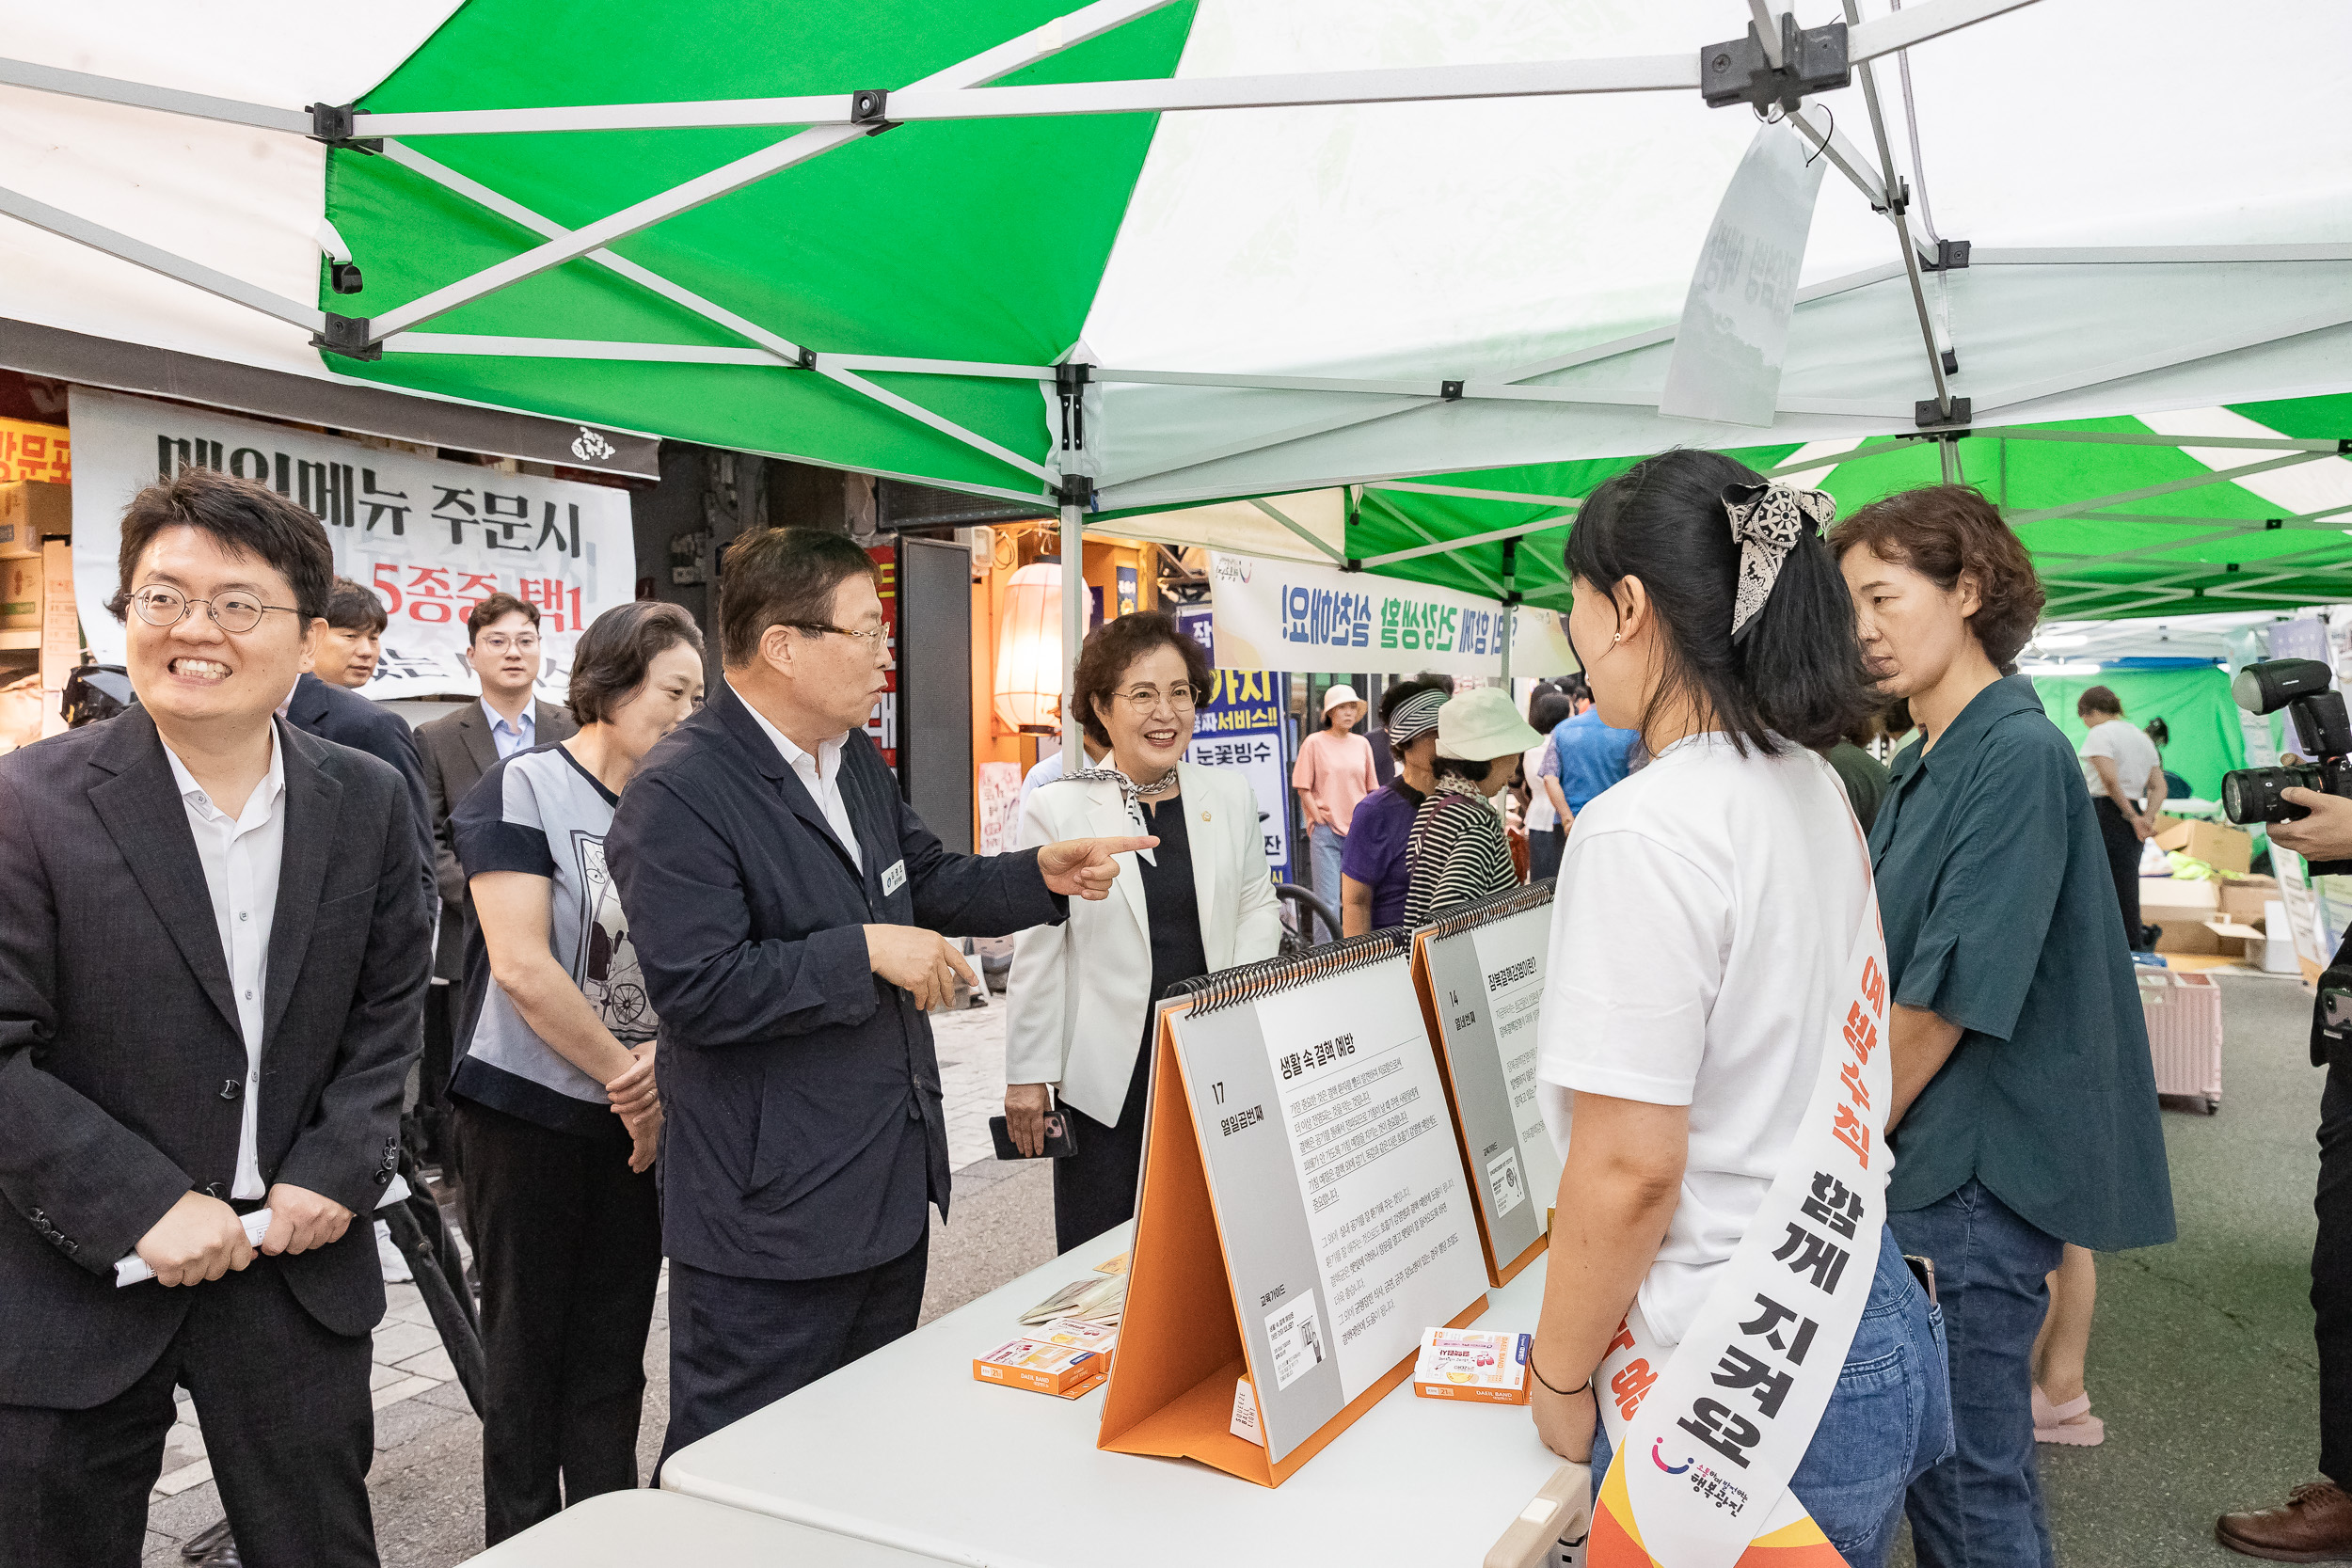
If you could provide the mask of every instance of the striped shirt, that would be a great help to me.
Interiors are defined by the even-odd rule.
[[[1416,815],[1406,848],[1411,874],[1403,923],[1409,927],[1421,926],[1454,904],[1489,897],[1520,885],[1502,819],[1486,798],[1456,778],[1442,775]]]

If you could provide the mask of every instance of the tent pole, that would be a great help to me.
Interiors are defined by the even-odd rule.
[[[1344,564],[1347,559],[1343,551],[1335,549],[1319,536],[1292,518],[1263,498],[1250,498],[1249,505],[1321,552],[1330,561]]]
[[[0,213],[74,243],[135,264],[238,305],[315,333],[326,328],[326,315],[320,309],[295,301],[8,189],[0,188]]]
[[[1080,739],[1082,731],[1076,705],[1074,673],[1087,627],[1088,589],[1084,579],[1083,546],[1084,508],[1068,503],[1060,508],[1061,595],[1063,669],[1062,673],[1062,752],[1064,776],[1074,775],[1088,766]]]
[[[818,124],[526,251],[433,291],[366,323],[371,343],[573,260],[589,255],[618,240],[886,128],[887,122]],[[977,87],[1054,55],[1165,5],[1168,0],[1096,0],[1093,4],[909,85],[912,91]],[[1947,8],[1977,0],[1935,0]]]
[[[2087,512],[2177,493],[2333,456],[2328,452],[2298,452],[2291,455],[2198,475],[2114,495],[2017,515],[2007,519],[2012,527],[2075,516]],[[2197,437],[2184,437],[2179,444],[2186,448],[2196,445]]]
[[[0,60],[0,84],[90,100],[306,135],[317,129],[311,116],[308,113],[65,70],[15,59]]]
[[[1518,539],[1515,536],[1504,541],[1502,546],[1502,620],[1501,656],[1501,675],[1504,691],[1508,693],[1512,677],[1512,641],[1516,619],[1516,569]]]
[[[764,364],[809,370],[1044,482],[1052,480],[1044,467],[858,375],[837,356],[820,356],[607,248],[596,249],[587,259],[751,341],[758,348],[741,351],[654,344],[617,345],[612,343],[401,332],[386,341],[388,351],[641,358],[660,361]],[[571,233],[553,221],[395,140],[385,141],[385,156],[553,241]],[[1026,372],[1026,367],[1003,367]]]

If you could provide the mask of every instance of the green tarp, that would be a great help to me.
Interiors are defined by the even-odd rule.
[[[2050,599],[2045,618],[2082,620],[2300,606],[2352,598],[2352,488],[2345,458],[2324,453],[2236,481],[2211,481],[2216,467],[2181,449],[2196,448],[2231,467],[2298,456],[2280,451],[2205,449],[2185,435],[2169,445],[2126,445],[2007,437],[1966,437],[1954,444],[1962,478],[1997,502],[2034,554]],[[1374,484],[1359,489],[1347,534],[1347,555],[1362,560],[1424,544],[1414,523],[1442,537],[1466,537],[1559,515],[1634,458],[1426,476],[1415,483],[1545,498],[1528,501],[1446,496]],[[1841,515],[1895,491],[1942,482],[1941,458],[1936,442],[1872,440],[1845,457],[1825,456],[1830,471],[1811,483],[1835,496]],[[2259,430],[2296,439],[2352,440],[2352,394],[2236,406],[2228,411]],[[1503,568],[1502,543],[1489,542],[1375,568],[1383,572],[1482,594]],[[1559,567],[1568,523],[1525,536],[1518,550],[1518,585],[1530,601],[1565,610],[1569,596]],[[2034,427],[2048,432],[2158,435],[2151,421],[2117,418]],[[1785,445],[1740,450],[1732,453],[1760,470],[1790,462],[1803,449]],[[2298,514],[2286,476],[2303,492],[2319,492],[2318,511],[2342,502],[2333,516]]]
[[[2087,676],[2035,676],[2032,681],[2049,717],[2077,748],[2087,732],[2074,708],[2082,691],[2097,685],[2108,688],[2123,705],[2126,721],[2141,727],[2161,717],[2170,734],[2162,754],[2165,767],[2188,781],[2198,800],[2218,800],[2221,773],[2247,766],[2240,711],[2231,699],[2229,676],[2217,668],[2167,670],[2116,669]]]

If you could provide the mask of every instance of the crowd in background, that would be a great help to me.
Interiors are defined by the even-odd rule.
[[[483,1289],[485,1538],[496,1543],[590,1494],[634,1485],[647,1325],[663,1258],[671,1269],[670,1453],[912,1330],[923,1293],[930,1220],[952,1196],[930,1013],[975,981],[955,937],[1016,935],[1007,1030],[1007,1134],[1024,1155],[1076,1132],[1053,1189],[1065,1250],[1131,1216],[1153,1064],[1152,1004],[1195,977],[1274,955],[1283,930],[1247,779],[1185,758],[1211,672],[1168,616],[1121,616],[1087,640],[1074,680],[1088,767],[1042,761],[1025,784],[1019,848],[992,858],[948,852],[908,806],[862,727],[891,661],[872,561],[842,535],[778,529],[738,541],[713,628],[649,601],[608,610],[583,632],[563,705],[541,701],[538,610],[501,594],[468,619],[480,698],[415,731],[360,698],[385,624],[372,594],[339,579],[316,519],[260,485],[193,468],[139,495],[124,521],[119,595],[137,707],[0,760],[0,897],[33,915],[0,928],[0,1186],[28,1223],[0,1227],[0,1288],[24,1307],[0,1350],[0,1561],[134,1562],[175,1384],[193,1392],[245,1561],[372,1565],[366,1337],[384,1308],[370,1215],[389,1190],[429,972],[455,982],[450,1148]],[[1892,1097],[1855,1123],[1897,1155],[1883,1233],[1859,1259],[1868,1305],[1793,1488],[1848,1562],[1881,1561],[1905,1511],[1923,1563],[2051,1562],[2033,1456],[2037,1429],[2085,1425],[2077,1335],[2044,1323],[2072,1255],[2169,1240],[2170,1196],[2113,849],[2162,805],[2164,781],[2127,736],[2073,752],[2013,665],[2042,601],[2024,547],[1976,491],[1944,485],[1889,497],[1834,525],[1831,505],[1711,453],[1675,451],[1598,488],[1567,548],[1581,673],[1539,687],[1524,717],[1504,690],[1418,677],[1381,693],[1375,754],[1351,688],[1332,687],[1295,770],[1313,885],[1352,937],[1557,876],[1538,1080],[1565,1167],[1534,1363],[1536,1431],[1565,1457],[1606,1464],[1592,1380],[1630,1301],[1666,1343],[1680,1338],[1763,1198],[1843,1022],[1844,972],[1865,951],[1887,976]],[[135,1253],[165,1288],[116,1292],[114,1261]],[[1916,724],[1921,736],[1885,768],[1868,748]],[[724,677],[704,691],[707,631]]]

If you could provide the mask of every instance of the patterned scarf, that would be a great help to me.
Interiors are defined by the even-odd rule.
[[[1740,546],[1740,559],[1731,632],[1734,641],[1739,641],[1769,599],[1788,552],[1807,534],[1826,528],[1836,517],[1836,502],[1828,494],[1767,481],[1762,484],[1727,486],[1721,495],[1734,538]]]
[[[1109,781],[1119,785],[1124,808],[1138,835],[1147,835],[1152,831],[1137,804],[1138,800],[1161,795],[1175,787],[1179,781],[1179,770],[1173,767],[1158,779],[1147,784],[1136,784],[1117,768],[1104,766],[1087,768],[1050,782],[1090,781]],[[1156,866],[1156,856],[1150,848],[1136,852],[1144,861]]]

